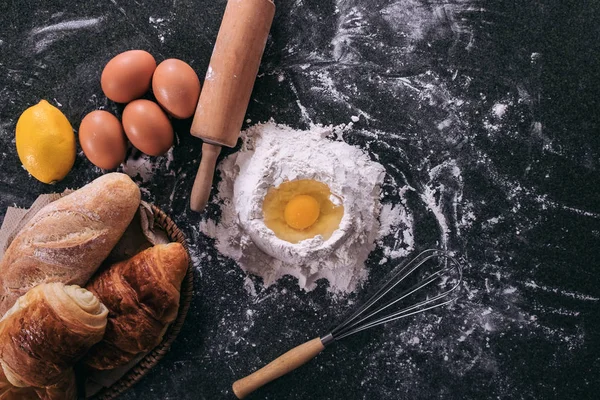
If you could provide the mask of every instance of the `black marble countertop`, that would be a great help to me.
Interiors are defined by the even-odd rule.
[[[465,263],[465,297],[454,307],[368,331],[337,343],[309,364],[252,395],[253,399],[551,399],[592,399],[600,389],[599,290],[600,218],[599,8],[600,3],[587,1],[369,0],[277,0],[277,12],[247,116],[250,124],[271,119],[301,129],[312,124],[353,124],[343,140],[364,149],[387,168],[383,202],[396,202],[399,188],[411,187],[414,197],[407,205],[415,217],[416,247],[445,246],[458,253]],[[64,112],[76,130],[84,114],[101,107],[120,115],[122,108],[105,99],[98,82],[103,65],[120,51],[136,48],[148,50],[159,60],[174,57],[188,61],[202,78],[208,63],[226,1],[175,0],[141,1],[110,0],[85,2],[12,0],[0,2],[0,221],[7,206],[27,207],[41,193],[81,186],[103,173],[88,162],[79,148],[75,166],[66,179],[53,187],[39,183],[22,168],[15,150],[14,129],[21,111],[45,98]],[[165,358],[121,399],[232,399],[231,383],[297,344],[328,331],[348,311],[363,292],[336,299],[327,292],[324,280],[314,292],[301,292],[291,277],[265,289],[254,277],[257,294],[252,296],[244,287],[245,276],[234,262],[220,255],[199,229],[201,219],[218,218],[220,206],[213,201],[202,216],[187,210],[188,195],[199,160],[201,142],[188,134],[190,121],[176,122],[177,143],[170,158],[153,159],[154,171],[146,179],[135,173],[140,154],[130,153],[127,168],[143,189],[143,197],[168,212],[187,235],[194,258],[196,294],[184,328]],[[363,290],[371,289],[397,261],[379,263],[385,255],[379,246],[369,257],[370,278]],[[425,190],[436,200],[433,208],[420,201]]]

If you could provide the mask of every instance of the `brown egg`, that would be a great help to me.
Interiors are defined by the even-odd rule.
[[[125,159],[127,147],[127,141],[120,122],[115,116],[106,111],[96,110],[86,115],[81,122],[79,129],[79,141],[86,157],[95,165],[103,169],[113,169],[118,167]]]
[[[141,97],[149,90],[153,73],[156,68],[156,62],[153,56],[147,52],[142,50],[131,50],[119,54],[109,61],[106,65],[101,76],[101,86],[103,91],[108,98],[119,103],[126,103]]]
[[[122,117],[123,127],[128,138],[133,145],[141,151],[152,156],[159,156],[165,154],[173,144],[174,135],[172,127],[167,116],[161,108],[155,103],[148,100],[141,99],[133,101],[126,106],[123,112]]]
[[[152,81],[152,88],[155,96],[160,105],[173,117],[181,119],[191,117],[195,111],[200,93],[201,86],[197,75],[193,69],[186,63],[178,59],[167,59],[159,64],[154,73]]]

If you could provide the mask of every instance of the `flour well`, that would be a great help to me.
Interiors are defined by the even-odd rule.
[[[380,187],[385,175],[385,169],[357,147],[326,138],[333,133],[331,128],[314,127],[309,131],[297,131],[285,126],[268,123],[253,126],[241,134],[244,142],[241,150],[225,159],[220,165],[219,170],[222,179],[218,188],[218,200],[222,205],[222,214],[219,223],[209,220],[201,222],[201,231],[216,240],[216,247],[221,253],[234,259],[245,271],[262,277],[267,287],[286,274],[296,277],[301,288],[308,290],[315,289],[317,279],[327,278],[331,292],[351,292],[368,276],[364,264],[381,234],[388,234],[395,221],[380,224]],[[326,241],[320,235],[294,244],[279,239],[264,224],[262,210],[263,199],[269,188],[279,186],[282,182],[311,178],[329,185],[332,193],[341,198],[344,206],[344,215],[339,227]],[[397,218],[399,214],[386,207],[386,216]],[[405,236],[412,237],[412,231]]]

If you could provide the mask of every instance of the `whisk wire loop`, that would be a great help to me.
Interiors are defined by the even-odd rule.
[[[452,303],[457,297],[446,300],[442,300],[456,291],[462,283],[462,269],[460,264],[451,256],[447,252],[435,249],[430,249],[422,252],[413,259],[402,266],[393,275],[377,292],[342,323],[331,331],[334,340],[340,339],[369,328],[388,322],[411,316]],[[454,271],[456,275],[455,280],[450,288],[430,297],[428,296],[424,299],[390,314],[373,320],[372,318],[435,282],[441,280],[440,284],[445,284],[444,275]],[[444,261],[440,269],[427,275],[420,281],[396,295],[394,299],[375,309],[371,310],[384,297],[416,271],[434,258],[438,258]]]

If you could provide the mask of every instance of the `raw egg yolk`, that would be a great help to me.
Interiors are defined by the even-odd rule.
[[[316,222],[320,214],[320,206],[318,201],[313,197],[309,195],[298,195],[291,199],[287,204],[284,211],[284,218],[286,223],[291,227],[295,229],[302,230],[310,227]]]
[[[278,187],[269,188],[264,198],[262,206],[264,224],[280,239],[294,244],[320,235],[323,241],[327,241],[339,227],[344,214],[344,209],[341,198],[332,193],[327,184],[311,179],[282,182]]]

